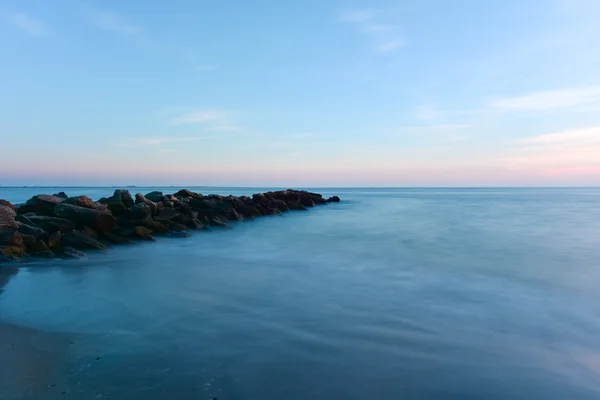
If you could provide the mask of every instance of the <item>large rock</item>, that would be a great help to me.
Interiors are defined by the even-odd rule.
[[[128,239],[113,233],[108,232],[110,233],[105,233],[103,236],[103,240],[109,243],[116,244],[129,244],[133,243],[132,241]]]
[[[149,219],[144,221],[144,225],[155,233],[160,234],[164,234],[168,233],[170,229],[167,226],[160,222],[152,219]]]
[[[36,238],[36,239],[47,235],[47,233],[42,229],[36,226],[20,222],[16,222],[19,226],[19,227],[18,231],[22,234],[26,235],[30,235]]]
[[[139,220],[143,220],[149,218],[152,214],[152,210],[150,206],[144,203],[139,203],[124,211],[121,217],[122,219]]]
[[[173,195],[176,197],[188,197],[195,198],[201,200],[203,199],[203,195],[198,193],[193,192],[186,189],[182,189]]]
[[[0,255],[1,255],[9,259],[13,259],[14,260],[19,259],[24,256],[26,255],[26,253],[24,249],[19,247],[11,246],[0,246]]]
[[[340,202],[340,198],[337,196],[333,196],[329,198],[328,198],[327,202]]]
[[[48,215],[52,215],[55,206],[59,204],[66,199],[60,197],[49,195],[36,195],[27,201],[24,205],[19,208],[19,213],[24,213],[33,212],[39,214]]]
[[[154,202],[158,202],[162,201],[164,196],[163,193],[163,192],[158,191],[154,191],[149,193],[144,196],[145,198]]]
[[[47,258],[51,258],[55,257],[55,255],[42,240],[38,240],[30,251],[31,254],[38,257]]]
[[[169,221],[176,219],[182,214],[174,208],[166,207],[162,209],[161,209],[155,217],[155,221],[156,220],[160,222]]]
[[[71,197],[64,200],[64,204],[71,204],[87,208],[98,210],[106,210],[108,205],[98,203],[94,201],[90,198],[84,195],[81,196]]]
[[[4,231],[0,233],[0,245],[7,246],[12,246],[22,248],[24,247],[23,239],[21,234],[17,231]]]
[[[14,211],[16,211],[16,207],[12,204],[6,200],[0,200],[0,205],[5,206],[13,210]]]
[[[4,205],[0,205],[0,231],[9,230],[17,230],[19,227],[15,219],[16,214],[15,210]]]
[[[62,191],[58,193],[53,195],[53,196],[62,198],[67,199],[69,196],[63,191]]]
[[[57,204],[54,210],[54,214],[59,217],[68,219],[72,221],[78,226],[86,226],[91,228],[101,234],[110,231],[116,224],[116,218],[108,211],[94,210],[70,204]]]
[[[77,250],[81,250],[96,249],[101,250],[107,248],[104,244],[97,240],[92,237],[85,232],[80,230],[74,230],[62,236],[61,245],[64,246],[73,248]]]
[[[54,217],[42,216],[27,214],[28,215],[17,215],[16,219],[20,222],[27,223],[25,224],[36,226],[51,234],[58,232],[67,233],[75,228],[75,223],[67,219],[63,218]]]
[[[128,208],[133,206],[134,205],[134,201],[129,191],[123,189],[119,189],[114,192],[114,196],[120,196],[121,200],[126,207]]]
[[[156,215],[158,212],[158,207],[156,203],[155,202],[148,199],[140,193],[135,194],[135,203],[138,204],[145,204],[150,207],[152,215]]]

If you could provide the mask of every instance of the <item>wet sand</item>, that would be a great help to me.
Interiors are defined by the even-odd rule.
[[[57,381],[57,371],[61,370],[67,355],[70,341],[65,335],[40,331],[3,322],[0,319],[0,397],[4,400],[10,400],[40,398],[53,398],[60,395],[65,390],[64,385]]]

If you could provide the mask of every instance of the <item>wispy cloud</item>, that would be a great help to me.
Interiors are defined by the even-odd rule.
[[[210,65],[206,64],[208,65],[200,65],[196,66],[196,70],[201,71],[213,71],[218,69],[220,67],[217,65]]]
[[[175,118],[171,120],[171,124],[175,125],[192,124],[204,124],[210,122],[220,122],[225,121],[228,114],[226,112],[218,110],[196,110],[182,115]]]
[[[506,156],[500,160],[507,166],[518,169],[525,169],[534,170],[550,176],[570,176],[594,174],[600,174],[600,126],[593,126],[585,128],[581,128],[523,138],[515,141],[514,146]]]
[[[89,10],[88,13],[91,23],[98,28],[110,32],[122,35],[131,36],[138,36],[143,33],[143,29],[139,26],[129,22],[125,18],[118,14],[110,12],[97,10]]]
[[[376,13],[371,10],[354,10],[340,14],[341,21],[355,25],[360,33],[370,37],[373,42],[375,50],[379,53],[390,53],[402,47],[406,44],[405,38],[399,33],[399,27],[396,25],[382,22]]]
[[[44,23],[40,20],[26,15],[21,13],[13,13],[9,14],[9,18],[12,24],[27,34],[33,37],[38,37],[46,35],[48,31]]]
[[[511,111],[515,112],[522,111],[538,111],[565,108],[571,108],[581,106],[587,106],[594,103],[600,103],[600,86],[593,86],[585,88],[573,88],[542,91],[531,93],[521,96],[497,99],[491,102],[490,107],[492,110],[503,111]]]
[[[169,137],[165,136],[161,137],[150,136],[146,137],[128,138],[116,143],[116,147],[130,148],[153,147],[160,146],[168,144],[190,142],[205,138],[206,137],[200,136],[193,136],[175,137],[177,136]],[[175,150],[173,149],[161,149],[162,151],[169,150]]]

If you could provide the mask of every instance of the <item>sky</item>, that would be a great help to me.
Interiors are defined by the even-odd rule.
[[[458,0],[385,0],[221,1],[195,0],[147,1],[2,0],[0,10],[0,185],[129,185],[356,186],[599,186],[600,178],[600,0],[510,0],[502,1]]]

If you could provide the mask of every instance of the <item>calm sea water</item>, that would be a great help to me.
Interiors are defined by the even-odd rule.
[[[15,275],[0,294],[0,320],[71,337],[64,359],[53,364],[56,385],[38,398],[109,399],[262,399],[600,399],[600,189],[320,189],[324,195],[341,195],[343,203],[236,224],[234,229],[198,233],[187,239],[165,239],[88,255],[87,260],[34,262]],[[0,189],[0,197],[20,203],[38,192],[64,190],[57,189]],[[250,194],[263,189],[201,188],[202,193]],[[110,194],[113,189],[63,189],[72,194],[87,194],[95,198]]]

